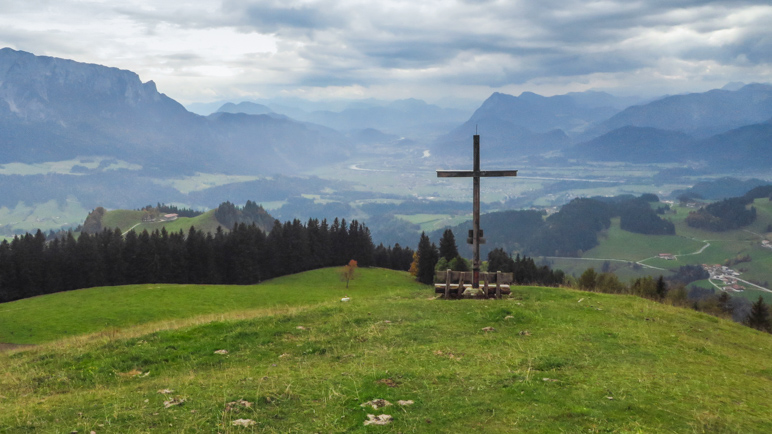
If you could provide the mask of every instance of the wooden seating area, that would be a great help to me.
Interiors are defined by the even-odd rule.
[[[465,290],[472,287],[473,277],[473,272],[462,272],[449,270],[436,272],[436,279],[442,283],[435,283],[435,293],[439,293],[444,294],[444,298],[457,298],[461,297]],[[494,296],[500,299],[502,294],[511,294],[510,286],[514,281],[514,277],[513,273],[491,272],[479,272],[480,284],[480,288],[485,298]]]

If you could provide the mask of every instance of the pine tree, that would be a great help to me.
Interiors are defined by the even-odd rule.
[[[667,293],[667,286],[662,275],[657,279],[656,286],[656,294],[659,299],[660,300],[664,299]]]
[[[764,332],[772,333],[772,324],[770,321],[770,317],[769,310],[761,295],[756,302],[752,304],[751,310],[745,322],[750,327]]]
[[[434,281],[435,267],[439,259],[439,256],[436,245],[434,245],[426,234],[422,231],[418,247],[418,255],[417,280],[422,283],[428,284],[432,284]]]
[[[594,290],[596,285],[597,278],[597,274],[593,268],[588,268],[580,277],[578,283],[579,288],[585,290]]]
[[[510,256],[501,248],[496,248],[489,252],[488,257],[488,271],[494,273],[498,271],[505,272],[513,272],[514,268],[514,262]]]
[[[449,262],[459,256],[459,254],[455,240],[454,234],[451,229],[445,229],[439,243],[439,256],[446,259]]]

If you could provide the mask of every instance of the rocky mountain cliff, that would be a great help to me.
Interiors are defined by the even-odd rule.
[[[219,113],[206,118],[189,112],[181,105],[158,91],[152,80],[143,84],[136,73],[119,69],[32,54],[5,48],[0,51],[0,147],[0,163],[17,162],[31,163],[94,155],[116,157],[142,166],[147,170],[159,170],[169,173],[208,171],[251,173],[292,173],[327,162],[346,154],[346,138],[330,129],[264,115],[248,115]]]

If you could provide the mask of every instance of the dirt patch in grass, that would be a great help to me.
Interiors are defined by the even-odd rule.
[[[4,343],[0,343],[0,352],[7,351],[19,348],[32,347],[35,345],[29,344],[16,344]]]

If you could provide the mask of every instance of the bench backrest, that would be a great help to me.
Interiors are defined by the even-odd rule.
[[[495,284],[498,275],[500,277],[499,284],[510,284],[514,282],[514,273],[502,273],[498,274],[495,272],[486,272],[488,273],[481,272],[480,277],[481,281],[487,277],[489,283]],[[468,272],[450,271],[450,283],[467,283],[471,284],[473,280],[473,272]],[[445,282],[446,276],[446,271],[436,271],[436,280],[440,282]]]

